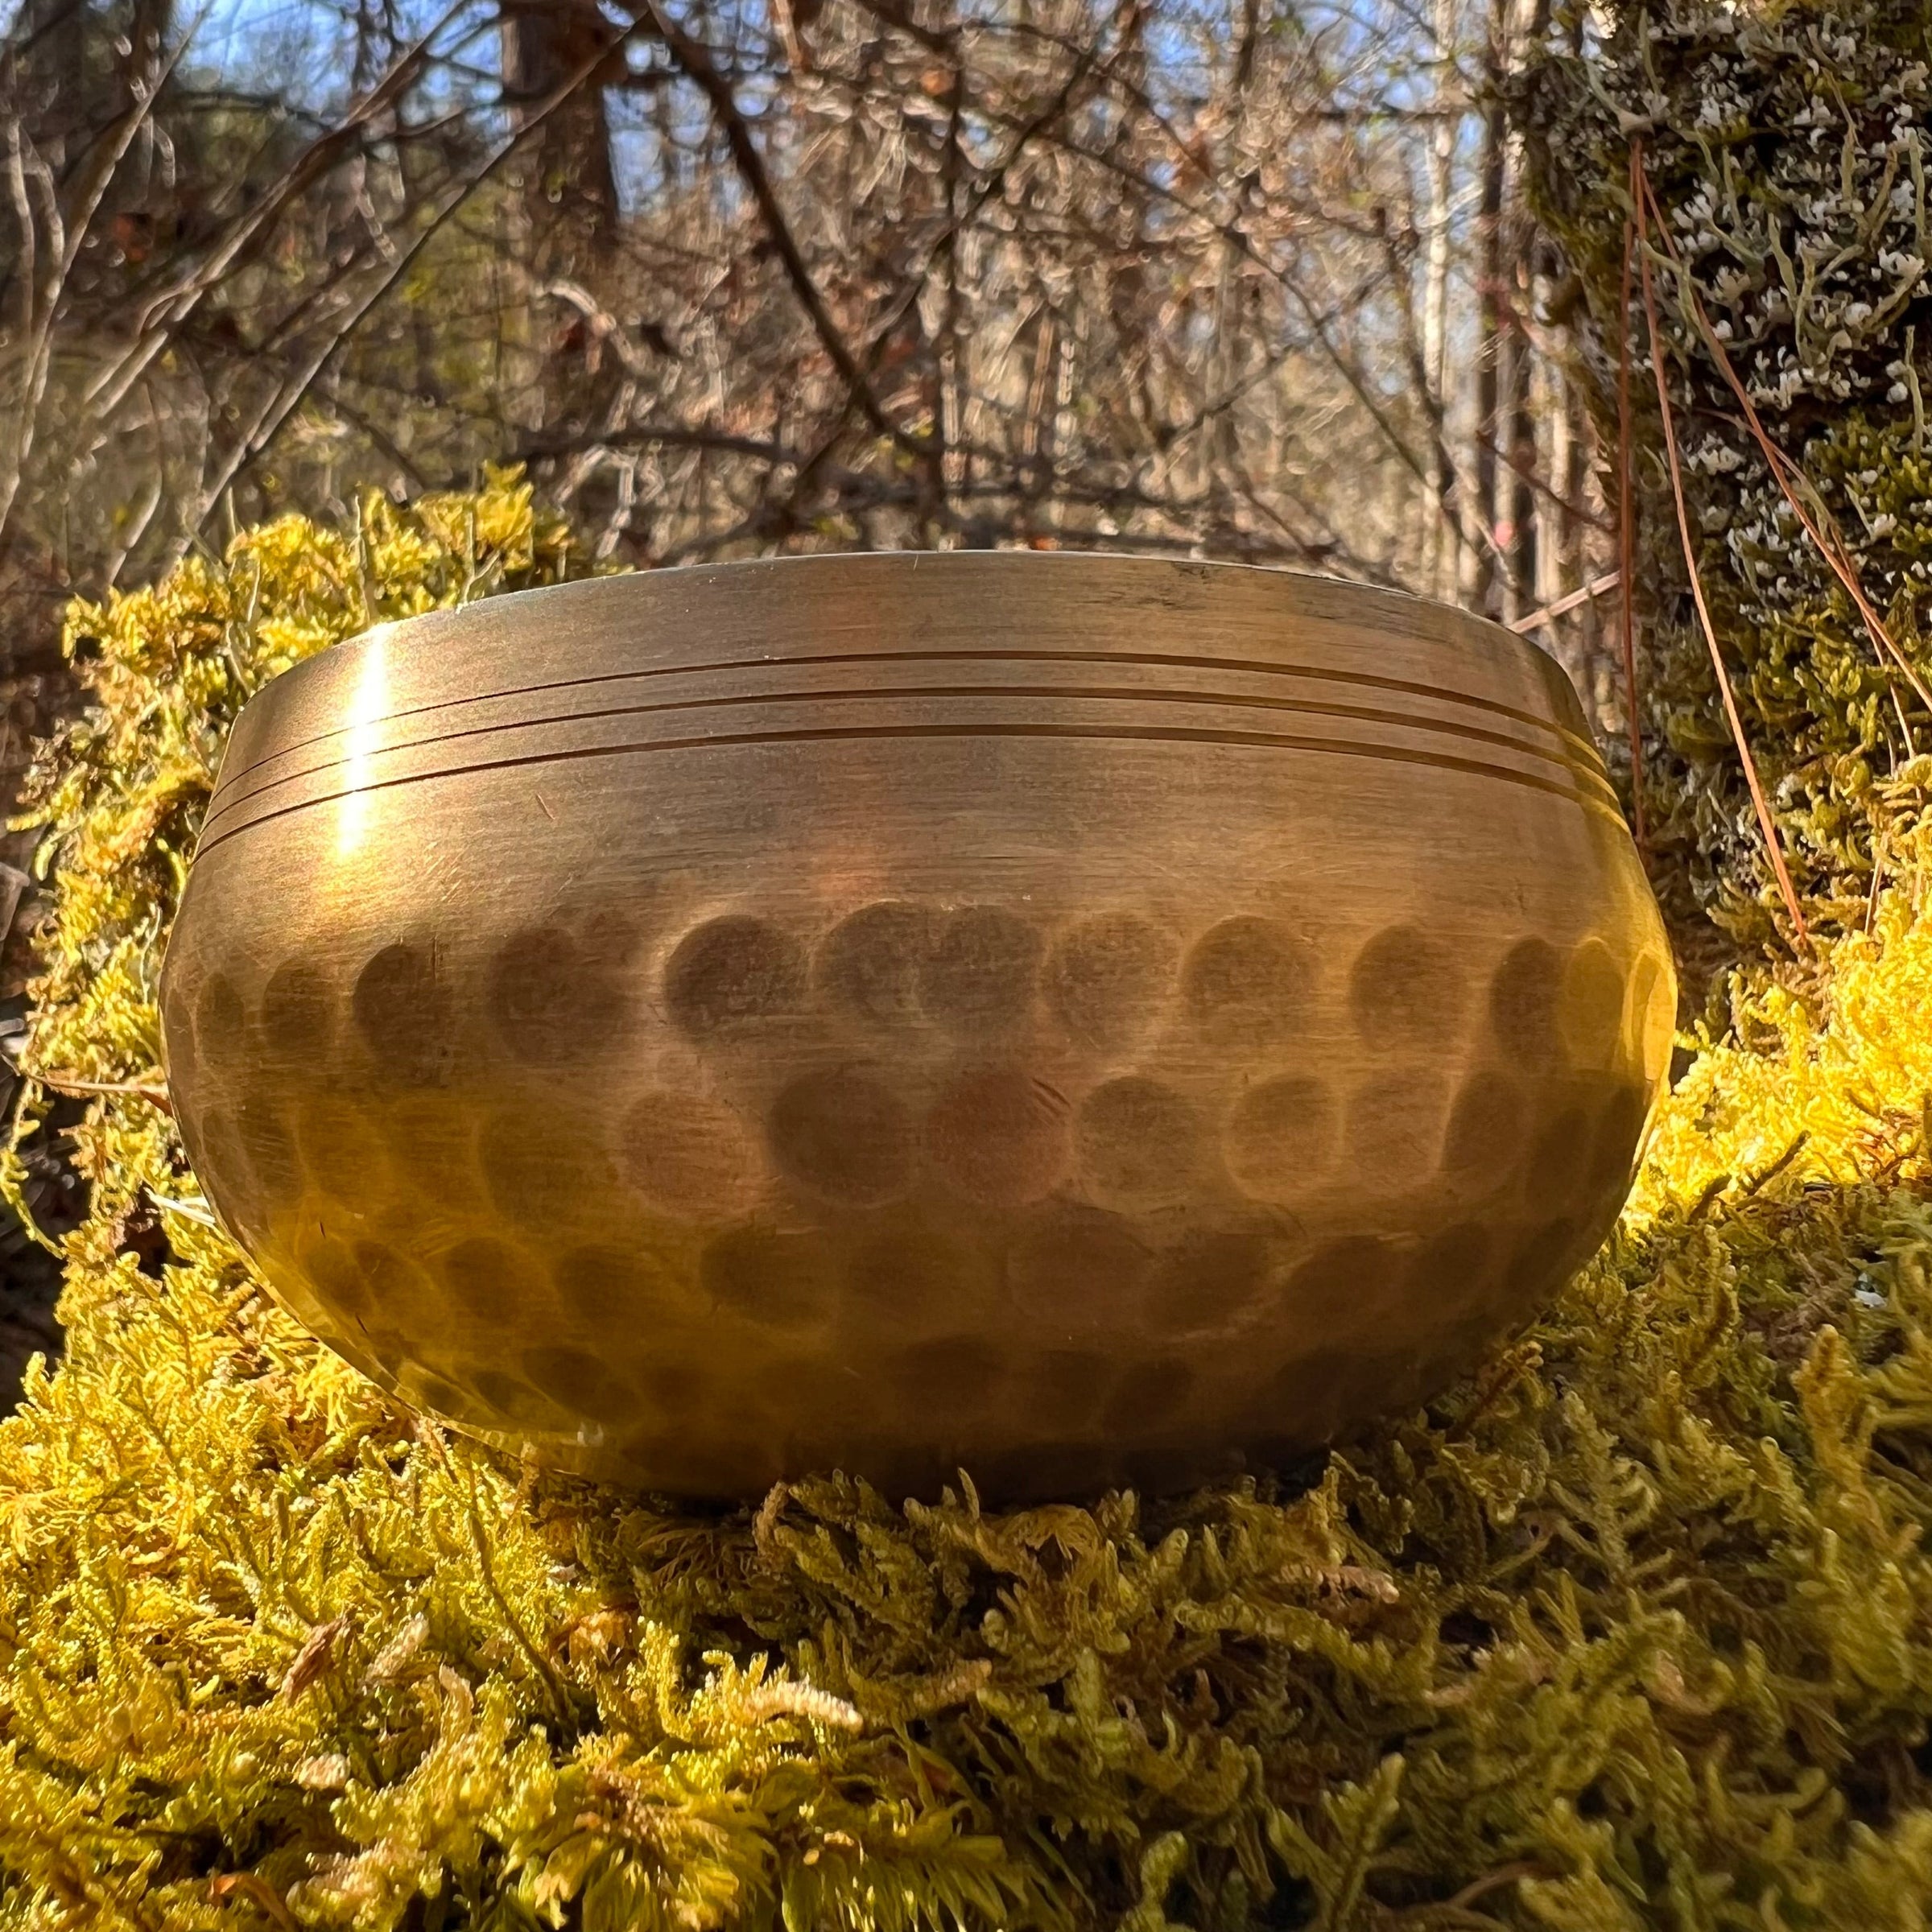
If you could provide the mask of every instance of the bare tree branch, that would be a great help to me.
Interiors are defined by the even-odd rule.
[[[644,1],[673,58],[710,101],[739,174],[753,200],[795,291],[828,357],[871,427],[916,454],[920,443],[890,418],[881,405],[866,374],[837,327],[812,276],[774,189],[762,159],[730,88],[718,71],[708,47],[687,33],[659,0]]]

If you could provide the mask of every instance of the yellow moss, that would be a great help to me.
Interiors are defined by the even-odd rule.
[[[1932,1068],[1932,923],[1922,916],[1917,873],[1885,899],[1872,932],[1848,937],[1832,951],[1823,1019],[1798,995],[1774,985],[1756,994],[1736,1017],[1734,1032],[1720,1040],[1699,1034],[1700,1054],[1659,1112],[1626,1224],[1643,1226],[1661,1212],[1704,1198],[1720,1186],[1732,1195],[1776,1171],[1791,1181],[1852,1186],[1860,1176],[1912,1158],[1923,1141]]]
[[[1932,1090],[1932,928],[1907,844],[1863,934],[1839,945],[1815,1008],[1776,991],[1744,1000],[1662,1110],[1625,1224],[1548,1316],[1425,1410],[1393,1418],[1333,1455],[1312,1488],[1241,1484],[1156,1505],[1126,1496],[1000,1515],[970,1492],[901,1510],[831,1475],[724,1517],[537,1476],[398,1411],[279,1313],[208,1217],[167,1117],[135,1091],[99,1096],[76,1138],[93,1211],[66,1245],[68,1357],[0,1427],[0,1928],[1919,1928],[1932,1908],[1932,1212],[1926,1188],[1925,1096]],[[155,971],[222,735],[242,696],[275,667],[378,616],[564,573],[574,553],[507,478],[479,500],[369,510],[345,534],[285,520],[76,622],[99,706],[41,767],[56,904],[33,1063],[104,1083],[153,1080]],[[157,1279],[130,1248],[150,1216],[168,1237]]]

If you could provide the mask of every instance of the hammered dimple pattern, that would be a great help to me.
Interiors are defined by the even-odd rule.
[[[1567,688],[1521,639],[1410,601],[1272,574],[1099,559],[856,558],[649,574],[407,621],[308,662],[250,703],[212,800],[161,986],[168,1077],[189,1154],[217,1211],[298,1319],[397,1397],[516,1453],[654,1489],[726,1498],[826,1467],[928,1495],[964,1467],[988,1496],[1024,1500],[1125,1482],[1164,1488],[1269,1463],[1437,1390],[1544,1302],[1612,1222],[1670,1055],[1676,984],[1656,910]]]
[[[1583,1257],[1623,1191],[1656,1083],[1668,963],[1591,933],[1565,948],[1533,936],[1459,957],[1411,923],[1391,925],[1345,948],[1245,912],[1181,932],[1129,907],[1042,925],[1018,908],[891,899],[855,906],[811,929],[746,910],[712,913],[628,959],[602,959],[559,919],[469,959],[431,933],[388,943],[340,985],[299,956],[276,961],[253,989],[214,972],[175,1004],[170,1040],[177,1063],[223,1069],[224,1104],[200,1116],[193,1152],[222,1213],[272,1269],[292,1271],[324,1338],[407,1396],[484,1433],[551,1441],[654,1480],[735,1490],[855,1448],[912,1482],[989,1441],[1009,1484],[1080,1463],[1121,1474],[1121,1438],[1212,1439],[1229,1417],[1253,1439],[1320,1438],[1356,1407],[1362,1364],[1398,1326],[1409,1331],[1401,1385],[1420,1391]],[[654,1073],[576,1088],[545,1071],[622,1042],[641,1013],[688,1047],[681,1083]],[[483,1110],[432,1082],[468,1051],[456,1019],[472,994],[525,1087]],[[702,1452],[703,1476],[671,1457],[701,1391],[741,1426]],[[1397,1226],[1351,1228],[1338,1205],[1373,1170]],[[1273,1362],[1283,1325],[1352,1367],[1331,1374]],[[571,1238],[590,1176],[624,1209],[597,1240]],[[776,1028],[798,1072],[774,1082],[756,1036]]]

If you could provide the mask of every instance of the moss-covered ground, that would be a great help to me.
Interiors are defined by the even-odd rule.
[[[1908,851],[1803,995],[1763,982],[1679,1080],[1620,1232],[1544,1319],[1426,1410],[1390,1418],[1311,1473],[1152,1505],[1125,1496],[1005,1515],[982,1509],[966,1481],[941,1505],[900,1509],[830,1475],[724,1517],[537,1476],[396,1409],[277,1311],[205,1211],[157,1091],[156,969],[227,722],[262,679],[374,618],[567,575],[569,539],[503,478],[478,497],[371,508],[349,532],[283,521],[70,625],[98,708],[46,755],[39,788],[56,903],[33,1065],[68,1085],[100,1084],[74,1153],[93,1185],[90,1218],[67,1243],[66,1355],[0,1427],[0,1926],[27,1928],[754,1927],[1490,1928],[1922,1927],[1932,1901],[1932,911]]]

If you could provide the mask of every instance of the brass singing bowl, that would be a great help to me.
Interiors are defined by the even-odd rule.
[[[1099,556],[953,552],[746,563],[587,581],[386,625],[277,679],[241,715],[208,811],[163,979],[169,1077],[190,1155],[220,1216],[301,1322],[402,1401],[548,1463],[690,1495],[741,1496],[796,1473],[839,1466],[899,1493],[927,1492],[961,1467],[1005,1498],[1183,1483],[1271,1463],[1439,1388],[1545,1302],[1613,1223],[1670,1050],[1675,981],[1661,920],[1572,691],[1554,662],[1496,625],[1411,597],[1274,571]]]

